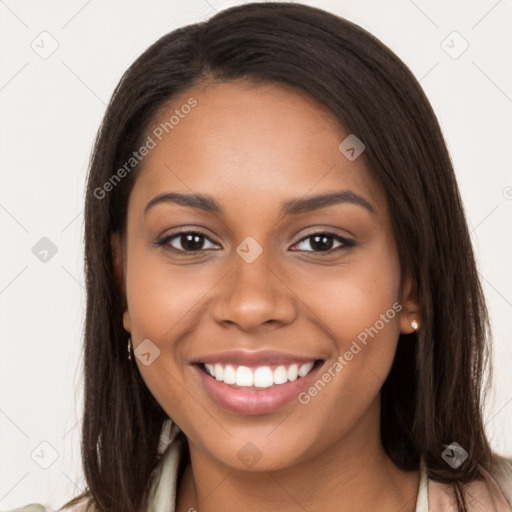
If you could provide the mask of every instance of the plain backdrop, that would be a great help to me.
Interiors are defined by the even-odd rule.
[[[243,3],[217,0],[157,1],[72,0],[68,2],[0,0],[0,109],[1,113],[0,154],[0,261],[0,511],[36,501],[57,508],[85,487],[80,464],[81,372],[81,340],[84,316],[83,255],[82,245],[84,184],[92,142],[112,92],[125,69],[157,38],[180,26],[204,20],[227,6]],[[511,163],[512,118],[511,0],[474,0],[470,2],[411,0],[329,0],[303,2],[333,12],[361,25],[382,40],[410,67],[426,92],[439,119],[452,156],[466,210],[494,331],[495,380],[492,394],[486,404],[486,427],[495,451],[512,457],[512,267],[512,188]]]

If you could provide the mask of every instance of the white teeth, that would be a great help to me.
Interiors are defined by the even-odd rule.
[[[236,376],[235,371],[233,366],[229,365],[228,365],[224,367],[223,379],[224,383],[229,384],[231,385],[236,383]]]
[[[287,366],[283,365],[279,365],[273,370],[268,366],[264,366],[253,369],[246,366],[242,366],[224,365],[220,363],[211,364],[209,363],[204,364],[206,371],[212,377],[227,384],[243,387],[269,388],[276,384],[283,384],[289,381],[294,381],[298,378],[304,377],[310,372],[314,365],[314,360],[300,365],[296,363]]]
[[[285,367],[286,366],[281,365],[276,368],[273,373],[273,379],[275,384],[282,384],[286,382],[288,378],[287,377],[287,371]]]
[[[210,375],[210,376],[214,377],[215,376],[215,372],[214,365],[212,364],[206,363],[205,366],[208,371]]]
[[[223,380],[223,369],[222,365],[218,364],[215,364],[214,368],[215,374],[215,379],[221,381]]]
[[[298,376],[301,377],[305,376],[312,368],[314,364],[314,362],[308,362],[310,363],[306,363],[300,366],[298,373]]]
[[[273,385],[273,374],[269,366],[264,367],[258,367],[254,373],[254,386],[257,387],[264,388],[269,387]]]
[[[298,375],[298,365],[296,364],[294,364],[289,367],[287,372],[288,380],[293,381],[297,379]]]
[[[248,367],[244,366],[239,366],[237,370],[235,375],[236,381],[236,386],[246,386],[251,387],[254,383],[254,379],[253,372]]]

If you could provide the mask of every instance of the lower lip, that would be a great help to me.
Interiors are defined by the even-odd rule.
[[[305,376],[292,381],[266,388],[255,389],[247,388],[236,388],[217,380],[206,373],[198,365],[194,363],[193,367],[197,373],[203,385],[214,400],[224,408],[233,412],[251,415],[270,413],[278,410],[292,401],[306,388],[322,366],[322,364],[317,365]]]

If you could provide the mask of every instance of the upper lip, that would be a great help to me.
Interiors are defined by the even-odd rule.
[[[191,360],[191,364],[198,363],[207,363],[212,364],[219,363],[223,364],[227,363],[236,365],[251,366],[257,366],[283,364],[284,365],[296,363],[305,363],[319,359],[318,357],[312,356],[297,355],[271,350],[249,351],[237,350],[226,351],[202,355]]]

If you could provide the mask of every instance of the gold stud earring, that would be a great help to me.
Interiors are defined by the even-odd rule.
[[[418,330],[419,326],[418,322],[416,321],[418,320],[413,320],[411,323],[411,327],[416,331]]]
[[[128,348],[127,346],[128,352],[128,359],[131,360],[131,335],[128,339]]]

